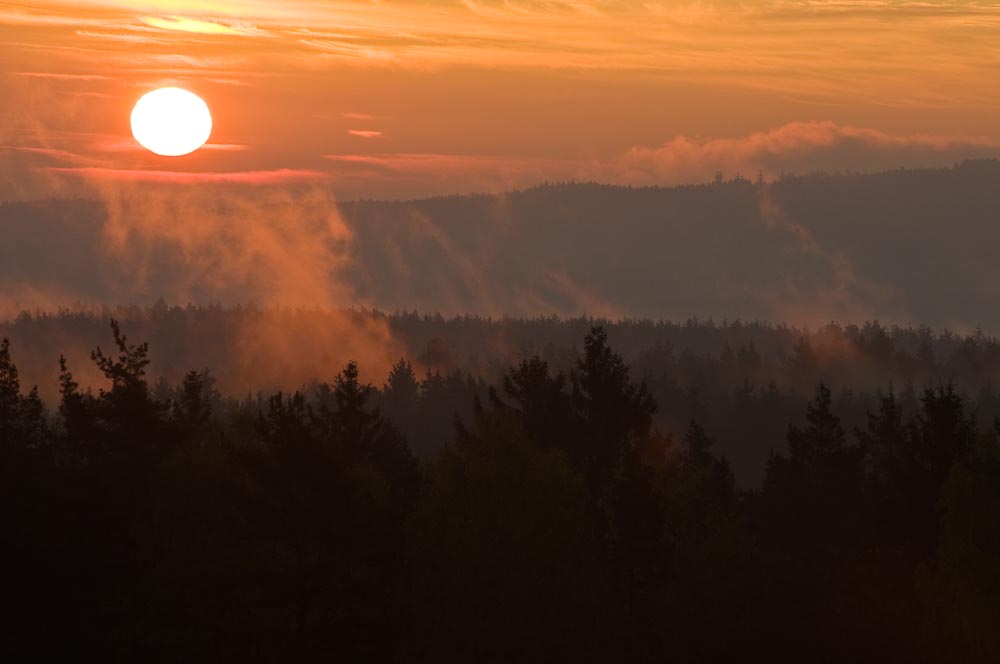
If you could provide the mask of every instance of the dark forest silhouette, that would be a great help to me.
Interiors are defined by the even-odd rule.
[[[97,392],[80,388],[73,363],[61,359],[59,402],[48,410],[38,392],[21,383],[10,343],[0,345],[0,514],[7,583],[6,651],[16,660],[173,661],[728,661],[732,660],[994,662],[1000,655],[1000,424],[987,418],[952,382],[929,382],[906,396],[888,387],[865,403],[867,414],[856,427],[841,419],[832,386],[818,380],[794,419],[777,410],[757,412],[779,431],[758,489],[741,489],[710,431],[727,413],[710,406],[675,436],[656,425],[670,395],[624,361],[600,326],[587,330],[578,353],[565,365],[529,353],[489,383],[456,373],[418,378],[410,362],[400,359],[382,390],[361,382],[356,363],[309,390],[224,400],[205,371],[189,371],[178,385],[149,384],[150,346],[133,343],[113,321],[113,345],[94,348],[90,360],[106,380]],[[878,335],[871,358],[902,362]],[[802,341],[791,367],[811,356]]]

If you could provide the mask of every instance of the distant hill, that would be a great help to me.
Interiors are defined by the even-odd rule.
[[[584,184],[547,185],[498,195],[478,195],[391,202],[357,201],[337,205],[351,239],[319,237],[314,244],[329,243],[343,260],[331,261],[330,276],[347,304],[364,304],[387,310],[529,315],[589,313],[617,317],[762,319],[814,326],[831,320],[918,323],[940,328],[1000,330],[1000,263],[995,259],[1000,240],[1000,161],[969,161],[950,169],[902,170],[870,174],[813,174],[761,184],[742,179],[697,186],[638,188]],[[183,238],[147,236],[133,246],[143,259],[129,262],[106,253],[103,204],[74,200],[0,205],[0,283],[5,284],[6,305],[39,306],[76,299],[93,302],[212,301],[232,302],[262,299],[259,283],[244,284],[240,273],[229,279],[200,279],[216,267],[207,259],[192,260]],[[182,275],[194,282],[179,293],[174,286]],[[136,212],[123,223],[142,223]],[[247,221],[247,237],[252,237],[253,221]],[[176,214],[201,214],[189,207]]]

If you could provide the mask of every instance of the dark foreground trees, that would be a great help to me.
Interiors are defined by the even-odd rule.
[[[824,385],[769,462],[761,490],[741,492],[714,441],[698,421],[676,440],[653,428],[657,405],[643,382],[635,380],[600,328],[592,330],[573,369],[563,374],[537,356],[512,367],[455,422],[455,376],[418,381],[410,364],[400,361],[375,407],[376,390],[362,383],[355,363],[315,390],[221,404],[208,373],[191,371],[165,401],[156,397],[147,380],[148,348],[131,344],[113,323],[114,352],[94,351],[92,359],[108,381],[99,392],[82,391],[65,361],[61,361],[61,402],[51,413],[21,383],[7,343],[0,344],[0,550],[4,561],[5,650],[12,661],[679,661],[862,661],[991,662],[1000,659],[1000,425],[982,428],[964,397],[948,384],[924,390],[914,415],[906,415],[892,391],[882,397],[864,428],[847,432]],[[418,430],[435,453],[416,460],[402,431]]]

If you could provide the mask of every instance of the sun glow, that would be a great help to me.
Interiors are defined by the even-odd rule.
[[[190,154],[204,145],[209,139],[212,129],[212,118],[207,105],[200,97],[183,89],[168,87],[149,92],[136,103],[131,115],[131,126],[133,135],[138,143],[157,155],[174,157]]]

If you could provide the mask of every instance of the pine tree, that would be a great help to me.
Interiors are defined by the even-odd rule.
[[[61,399],[59,407],[59,411],[70,447],[70,453],[74,455],[80,454],[96,440],[98,434],[94,399],[91,394],[79,392],[79,384],[75,381],[64,356],[60,356],[59,361],[60,372],[59,377]]]
[[[202,431],[207,427],[211,419],[212,413],[211,404],[208,397],[207,372],[201,372],[192,369],[184,377],[179,397],[173,405],[173,418],[186,436],[193,436]]]
[[[385,417],[393,423],[404,432],[408,433],[414,428],[420,394],[420,385],[417,379],[411,363],[402,357],[392,368],[386,384],[383,388],[382,400]]]
[[[18,369],[11,359],[9,339],[4,338],[0,343],[0,449],[5,449],[15,445],[24,448],[38,447],[46,442],[48,431],[44,407],[38,393],[37,387],[33,387],[26,396],[22,394]]]
[[[526,436],[534,443],[542,447],[551,447],[569,452],[572,441],[569,435],[572,429],[570,425],[573,416],[570,396],[566,390],[567,376],[561,372],[552,375],[546,362],[536,355],[530,359],[522,361],[518,366],[505,372],[502,383],[504,395],[513,402],[512,408]]]
[[[571,374],[572,402],[581,430],[577,432],[579,444],[573,455],[584,467],[586,476],[596,487],[607,483],[621,465],[627,455],[636,449],[640,441],[650,433],[652,426],[652,416],[656,409],[656,403],[644,382],[638,384],[631,381],[628,368],[623,359],[610,348],[605,330],[595,326],[585,338],[585,350]]]
[[[0,343],[0,448],[6,448],[22,442],[19,438],[20,412],[21,398],[19,377],[17,367],[11,360],[9,339],[5,338]]]

